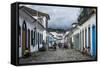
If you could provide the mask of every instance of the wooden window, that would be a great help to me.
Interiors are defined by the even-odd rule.
[[[39,45],[40,43],[40,32],[39,34]]]
[[[33,45],[33,30],[31,30],[31,45]]]
[[[40,39],[39,37],[40,42],[39,42],[41,45],[41,36],[40,35],[42,34],[39,34]]]
[[[84,29],[82,32],[82,39],[83,41],[82,44],[84,48]]]
[[[79,41],[80,45],[79,44],[80,48],[81,50],[81,30],[80,33],[80,43]]]
[[[34,37],[33,38],[34,42],[33,46],[35,46],[36,39],[35,35],[36,37],[36,31],[34,31]]]
[[[38,36],[36,31],[36,45],[38,41]]]
[[[43,41],[43,34],[42,36],[41,39],[42,37],[41,41]]]
[[[89,49],[91,45],[91,40],[90,42],[91,38],[90,27],[88,29],[88,45]]]
[[[40,41],[41,41],[40,38],[40,32],[39,35],[39,44],[41,44]]]

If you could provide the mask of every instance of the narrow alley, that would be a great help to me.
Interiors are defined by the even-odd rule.
[[[18,48],[19,46],[18,52],[19,64],[35,63],[50,62],[56,62],[69,61],[73,61],[92,60],[96,60],[97,58],[97,52],[96,47],[97,49],[96,38],[96,9],[94,8],[76,7],[58,7],[50,6],[32,5],[28,6],[24,5],[19,5],[19,14],[18,35]]]

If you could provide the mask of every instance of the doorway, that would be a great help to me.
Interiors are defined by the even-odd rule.
[[[95,59],[96,57],[96,28],[94,24],[92,27],[92,55]]]
[[[27,50],[27,28],[26,23],[27,22],[23,21],[22,28],[22,56],[23,58],[25,54],[25,50]]]

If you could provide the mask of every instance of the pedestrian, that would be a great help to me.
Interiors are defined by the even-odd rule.
[[[43,47],[42,45],[42,48],[38,49],[41,51],[45,51],[46,49],[46,44],[44,40],[42,42]]]
[[[53,46],[56,51],[56,45],[57,47],[56,41]]]

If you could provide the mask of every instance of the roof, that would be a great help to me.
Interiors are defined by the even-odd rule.
[[[21,6],[18,8],[28,12],[31,16],[37,16],[37,11],[38,13],[39,18],[40,16],[44,16],[48,19],[50,19],[50,16],[47,14],[33,9],[29,8],[25,6]]]
[[[86,22],[84,21],[86,21],[94,14],[96,10],[93,9],[95,8],[83,8],[83,10],[80,14],[78,20],[78,24],[81,25],[84,23]]]

